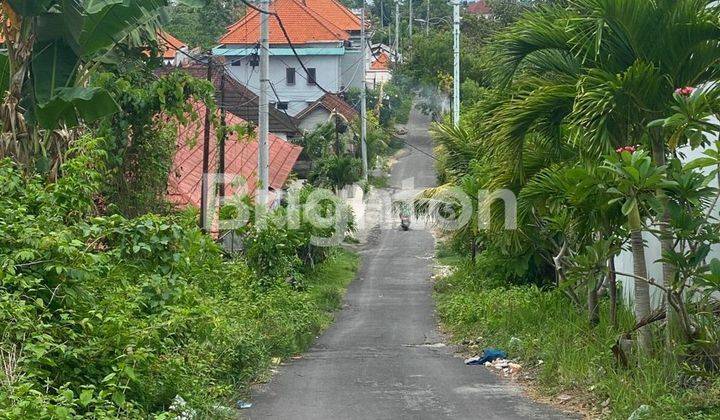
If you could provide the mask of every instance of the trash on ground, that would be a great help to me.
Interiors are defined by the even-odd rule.
[[[559,400],[561,404],[565,403],[573,398],[573,396],[566,394],[561,394],[557,396],[557,400]]]
[[[303,358],[303,356],[299,355],[297,356],[292,356],[291,359],[294,360],[299,360]]]
[[[176,395],[172,401],[169,410],[177,414],[176,418],[182,420],[193,420],[196,416],[196,411],[188,406],[187,402],[179,395]]]
[[[465,360],[465,365],[483,365],[487,362],[491,362],[497,359],[503,359],[507,357],[507,355],[504,351],[492,348],[488,348],[483,351],[483,355],[474,357]]]
[[[252,408],[253,404],[245,401],[239,400],[236,405],[238,409],[247,409]]]
[[[231,418],[236,417],[236,413],[235,412],[232,408],[220,405],[215,405],[211,408],[213,409],[213,413],[222,418]]]

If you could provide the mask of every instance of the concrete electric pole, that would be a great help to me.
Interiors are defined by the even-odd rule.
[[[460,116],[460,0],[453,0],[453,41],[454,63],[453,86],[453,122],[456,127],[459,126]]]
[[[361,51],[362,57],[361,61],[362,65],[362,77],[361,100],[361,148],[363,171],[363,176],[364,180],[368,181],[368,163],[366,139],[367,131],[367,96],[366,92],[367,88],[367,51],[366,28],[366,0],[363,0],[361,22]]]
[[[400,5],[399,0],[395,0],[395,34],[394,32],[395,38],[395,59],[396,63],[399,61],[400,37],[399,38],[400,32]]]
[[[412,42],[413,28],[413,2],[412,0],[408,0],[409,6],[409,23],[408,30],[410,38],[410,42]]]
[[[430,20],[430,0],[426,0],[426,8],[427,6],[426,13],[426,36],[429,36]]]
[[[268,141],[269,133],[269,37],[269,19],[268,10],[269,0],[260,0],[259,5],[262,11],[261,18],[260,79],[259,112],[259,128],[258,171],[257,200],[256,203],[264,206],[268,206],[269,188],[269,145]]]

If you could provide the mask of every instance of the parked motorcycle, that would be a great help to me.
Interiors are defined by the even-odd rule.
[[[402,230],[407,231],[409,230],[410,226],[410,219],[409,215],[402,215],[400,216],[401,220],[401,226]]]

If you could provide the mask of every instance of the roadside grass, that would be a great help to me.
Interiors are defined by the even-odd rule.
[[[634,323],[631,314],[626,307],[619,310],[619,328],[613,327],[605,317],[596,328],[589,327],[585,313],[572,308],[567,298],[559,291],[547,291],[534,286],[497,286],[497,282],[484,280],[488,273],[480,267],[472,267],[469,261],[443,254],[441,261],[454,263],[456,270],[453,274],[437,281],[435,286],[438,311],[444,327],[456,341],[477,340],[478,351],[488,347],[496,347],[507,351],[510,358],[519,360],[523,366],[522,374],[528,375],[537,391],[548,398],[563,393],[573,397],[569,404],[589,412],[594,417],[625,419],[636,413],[635,419],[720,419],[720,377],[706,378],[701,383],[685,384],[693,375],[673,367],[660,358],[641,360],[636,367],[624,368],[617,366],[610,348],[623,330],[627,330]],[[603,307],[601,313],[608,314],[607,307]]]
[[[355,253],[342,249],[335,249],[327,259],[305,274],[304,280],[305,290],[288,293],[284,287],[269,293],[263,293],[252,314],[240,315],[250,321],[252,326],[247,334],[255,339],[244,349],[247,355],[248,371],[238,384],[238,391],[227,404],[232,405],[233,400],[247,398],[249,393],[247,386],[255,382],[262,382],[269,379],[271,367],[283,359],[302,353],[310,347],[318,334],[331,325],[336,310],[340,308],[346,289],[355,277],[359,266],[359,256]]]
[[[343,249],[337,249],[330,258],[318,266],[307,275],[307,281],[308,287],[307,292],[313,302],[322,313],[321,318],[323,321],[320,325],[321,329],[327,328],[332,321],[333,317],[333,312],[340,308],[346,289],[355,277],[359,266],[359,255]]]

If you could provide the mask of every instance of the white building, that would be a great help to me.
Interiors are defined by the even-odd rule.
[[[273,0],[269,10],[278,14],[291,41],[287,40],[275,16],[270,16],[270,79],[271,87],[270,98],[275,107],[292,116],[297,115],[316,102],[328,92],[341,93],[352,87],[360,87],[362,82],[362,64],[359,39],[360,20],[350,11],[335,0]],[[260,12],[249,9],[248,14],[242,19],[229,27],[227,32],[220,40],[220,45],[213,50],[213,54],[225,57],[231,72],[236,79],[257,94],[259,90],[259,68]],[[369,65],[368,60],[364,60],[365,66]]]

